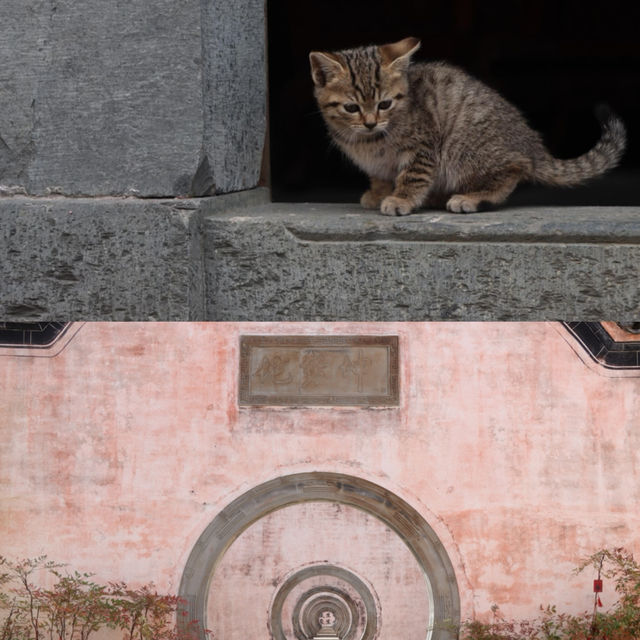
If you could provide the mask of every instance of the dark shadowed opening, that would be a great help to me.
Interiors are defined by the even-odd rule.
[[[640,41],[637,37],[640,4],[621,0],[600,3],[560,0],[437,0],[429,3],[422,0],[326,0],[310,3],[293,0],[271,0],[267,1],[269,64],[271,165],[272,192],[274,201],[357,201],[368,180],[331,146],[313,98],[308,59],[309,50],[332,50],[365,44],[390,42],[411,35],[423,40],[415,60],[446,60],[459,65],[494,88],[519,107],[533,127],[541,132],[552,154],[562,158],[574,157],[587,151],[597,140],[601,131],[592,111],[597,103],[606,102],[626,121],[629,135],[628,150],[620,167],[603,179],[572,189],[522,186],[511,196],[510,204],[640,205],[640,152],[635,142],[640,126]]]

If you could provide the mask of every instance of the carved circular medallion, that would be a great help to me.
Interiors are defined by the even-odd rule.
[[[328,635],[338,636],[340,640],[353,638],[358,617],[357,605],[348,594],[332,587],[318,587],[317,590],[305,593],[296,604],[292,620],[295,635],[298,640],[303,640],[321,635],[330,636]]]

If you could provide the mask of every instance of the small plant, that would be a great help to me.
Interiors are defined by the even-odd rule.
[[[5,616],[0,615],[0,640],[87,640],[101,628],[121,629],[123,640],[195,640],[199,638],[197,621],[190,621],[177,625],[175,617],[182,602],[177,596],[158,594],[151,583],[135,590],[122,583],[102,585],[92,581],[92,573],[62,573],[59,565],[47,560],[45,556],[14,562],[0,556],[0,606]],[[45,570],[57,579],[51,588],[37,587],[33,581],[33,573]],[[211,635],[205,630],[204,636]]]
[[[631,553],[622,548],[615,548],[601,550],[585,559],[576,570],[577,574],[592,566],[598,571],[598,575],[608,579],[613,580],[618,600],[610,610],[602,613],[598,611],[597,603],[594,603],[590,632],[593,640],[628,640],[640,638],[640,567]]]
[[[595,596],[593,613],[585,612],[578,615],[558,613],[555,606],[542,607],[537,619],[517,621],[504,619],[495,604],[492,608],[494,618],[491,622],[467,621],[460,626],[460,636],[461,640],[638,640],[640,636],[640,566],[634,559],[632,554],[621,548],[601,550],[585,559],[576,569],[577,574],[588,568],[595,568],[598,572],[598,576],[613,580],[619,600],[606,612],[599,611],[600,603],[597,593]]]
[[[469,621],[462,624],[460,637],[465,640],[555,640],[565,636],[557,635],[559,623],[563,620],[561,616],[558,620],[554,607],[541,608],[541,618],[534,620],[507,620],[501,614],[497,605],[492,606],[493,619],[491,622]]]
[[[37,588],[31,581],[31,577],[34,572],[41,570],[54,571],[60,566],[46,560],[45,556],[13,562],[0,556],[0,566],[3,570],[0,580],[2,587],[2,593],[0,597],[0,605],[8,611],[0,629],[0,639],[5,640],[28,640],[44,638],[49,624],[46,607],[42,597],[42,590]]]
[[[111,584],[111,594],[114,603],[119,613],[119,628],[124,630],[123,640],[197,640],[197,621],[191,621],[183,626],[174,624],[174,618],[182,603],[181,599],[176,596],[158,594],[154,589],[152,584],[134,590],[129,588],[123,583]]]

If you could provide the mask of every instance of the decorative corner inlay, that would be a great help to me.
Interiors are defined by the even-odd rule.
[[[65,332],[71,323],[65,322],[0,322],[0,346],[14,348],[38,348],[42,349],[51,347]]]
[[[0,357],[54,357],[60,354],[74,337],[82,326],[83,322],[0,322]]]
[[[240,337],[240,378],[239,405],[285,405],[396,406],[399,401],[398,358],[398,336],[257,336]]]
[[[635,323],[624,324],[612,322],[564,322],[563,324],[578,341],[595,361],[607,369],[628,370],[640,370],[640,336],[630,329]]]

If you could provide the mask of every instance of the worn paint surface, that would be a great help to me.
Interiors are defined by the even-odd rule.
[[[640,377],[612,377],[578,357],[561,326],[549,323],[123,324],[85,324],[55,358],[0,355],[0,533],[3,554],[13,557],[46,555],[107,580],[123,579],[133,584],[153,580],[160,589],[177,591],[185,560],[201,532],[224,506],[255,485],[286,474],[318,470],[358,476],[388,488],[418,510],[440,538],[455,568],[464,616],[486,615],[494,602],[508,615],[535,615],[539,604],[555,603],[563,610],[581,611],[591,606],[591,575],[573,576],[571,571],[581,557],[605,545],[640,549]],[[238,408],[238,340],[240,334],[398,334],[400,342],[400,405],[392,408]],[[304,556],[305,536],[284,538],[298,564]],[[273,579],[289,570],[286,554],[273,554]],[[613,603],[614,595],[605,583],[604,603]],[[271,525],[270,537],[286,526]]]
[[[309,564],[330,562],[366,578],[371,583],[380,603],[380,638],[393,639],[401,629],[404,638],[424,639],[429,622],[429,607],[428,588],[421,568],[399,537],[375,517],[352,507],[326,502],[316,502],[288,507],[262,518],[243,533],[225,555],[214,575],[210,592],[207,624],[225,638],[247,638],[264,627],[265,612],[269,611],[275,590],[284,580],[289,572],[299,570]],[[294,638],[291,620],[292,606],[311,585],[302,583],[298,593],[293,594],[284,610],[282,625],[288,638]],[[252,607],[248,608],[245,598],[237,598],[239,593],[252,593]],[[331,587],[340,581],[329,581]]]

